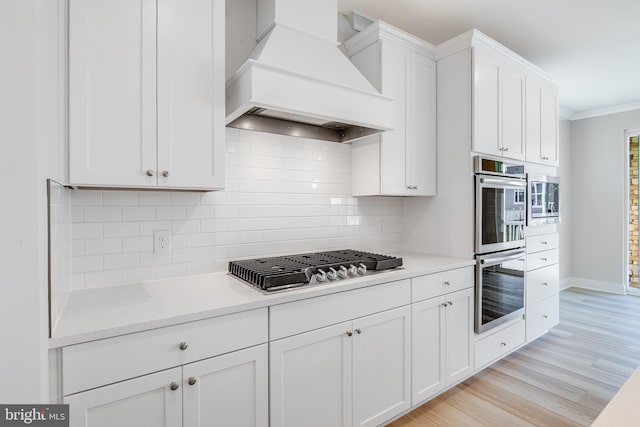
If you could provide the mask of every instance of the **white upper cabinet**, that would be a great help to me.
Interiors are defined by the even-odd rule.
[[[347,41],[345,45],[353,63],[382,94],[394,98],[392,124],[393,130],[352,143],[352,172],[353,180],[352,191],[355,196],[370,195],[429,196],[436,195],[436,70],[432,45],[382,22],[378,21]]]
[[[524,160],[525,156],[524,123],[525,76],[524,69],[516,63],[489,48],[474,45],[473,52],[473,147],[473,151],[492,155]]]
[[[558,166],[559,139],[558,134],[558,87],[553,83],[534,73],[527,73],[526,80],[526,160],[530,162],[546,164],[553,166]]]
[[[70,0],[69,8],[69,184],[81,186],[195,189],[199,190],[218,189],[224,187],[224,32],[225,13],[224,0]]]

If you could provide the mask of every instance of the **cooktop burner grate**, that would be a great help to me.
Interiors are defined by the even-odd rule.
[[[340,270],[346,271],[351,268],[352,273],[359,267],[358,274],[363,275],[367,270],[376,271],[391,269],[402,265],[402,258],[352,250],[333,251],[290,255],[283,256],[234,261],[229,262],[229,273],[242,280],[265,291],[270,291],[302,286],[309,284],[314,276],[319,273],[324,277],[324,273]],[[330,275],[329,280],[337,279]],[[347,277],[345,272],[343,279]],[[354,272],[351,276],[357,276]]]

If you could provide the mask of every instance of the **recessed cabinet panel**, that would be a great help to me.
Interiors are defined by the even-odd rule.
[[[501,68],[502,91],[501,102],[501,111],[502,147],[503,155],[506,157],[525,160],[524,141],[524,73],[515,66],[510,64]]]
[[[448,384],[451,384],[470,374],[473,370],[473,352],[471,349],[471,345],[473,337],[474,290],[472,288],[446,295],[447,305],[445,312],[445,323],[446,327],[445,331],[446,343],[445,349],[446,361],[446,367],[445,374]]]
[[[478,48],[474,48],[473,53],[474,78],[473,87],[473,151],[498,156],[502,156],[501,143],[499,136],[499,104],[500,68],[497,60]]]
[[[434,61],[421,55],[414,53],[412,57],[413,67],[413,73],[412,77],[413,85],[411,106],[413,106],[411,113],[413,126],[409,127],[408,132],[412,135],[407,139],[406,160],[406,183],[418,187],[413,190],[417,195],[431,196],[436,194],[436,123],[433,119],[436,115],[436,66]]]
[[[193,187],[223,187],[223,153],[213,149],[220,144],[224,145],[224,92],[224,31],[225,13],[218,0],[158,0],[158,156],[159,186],[186,188]],[[163,176],[164,171],[168,172],[167,177]]]
[[[412,309],[412,388],[412,405],[416,405],[435,395],[446,386],[445,367],[446,369],[445,338],[445,311],[446,297],[433,298],[413,304]]]
[[[526,80],[526,160],[530,162],[545,164],[558,167],[558,93],[558,87],[536,74],[527,73]]]
[[[181,367],[167,370],[81,393],[65,397],[62,403],[69,404],[70,427],[137,427],[142,426],[173,427],[182,425],[182,412]]]
[[[543,157],[546,163],[557,167],[559,159],[558,156],[559,149],[558,138],[558,92],[556,88],[548,87],[542,93],[541,124],[541,144]]]
[[[156,170],[156,0],[72,0],[69,5],[69,182],[73,184],[147,187],[156,185],[156,176],[147,176],[145,170]]]
[[[407,147],[406,143],[407,137],[407,81],[409,74],[411,56],[409,50],[388,42],[382,42],[382,94],[388,94],[394,97],[392,126],[393,130],[382,135],[381,154],[380,159],[382,163],[381,170],[381,192],[389,194],[401,194],[407,192],[405,177]]]

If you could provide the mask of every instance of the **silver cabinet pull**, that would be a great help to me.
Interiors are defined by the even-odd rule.
[[[349,338],[350,337],[353,335],[353,332],[351,331],[347,331],[346,334]]]
[[[170,390],[172,391],[176,391],[179,387],[179,383],[175,382],[172,382],[170,385]]]
[[[443,307],[447,307],[447,303],[446,302],[441,304]]]
[[[505,342],[501,342],[500,344],[501,346],[505,346],[508,344]]]
[[[544,319],[548,319],[548,315],[544,315],[542,316]]]
[[[162,172],[161,175],[166,178],[167,177],[169,176],[169,171],[166,170]]]
[[[146,173],[147,176],[152,177],[156,174],[155,173],[153,170],[147,170]]]
[[[454,305],[453,304],[452,300],[451,302],[450,300],[447,304],[450,306]]]
[[[356,329],[355,330],[357,334],[361,334],[362,332],[362,330],[358,328]]]
[[[188,346],[187,342],[181,342],[179,345],[179,349],[183,351],[187,349],[188,347]]]
[[[505,147],[504,150],[505,152],[509,151],[509,147]]]
[[[548,286],[549,285],[548,282],[542,282],[543,287],[544,286]]]
[[[197,379],[194,377],[189,377],[188,380],[188,384],[192,386],[196,384],[197,383]]]
[[[539,258],[543,261],[547,261],[547,259],[548,258],[544,257]]]
[[[446,286],[450,286],[450,282],[449,281],[445,281],[442,283]]]
[[[540,243],[543,245],[547,245],[549,243],[546,241],[541,241]]]

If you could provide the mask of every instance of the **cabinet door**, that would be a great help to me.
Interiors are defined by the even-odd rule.
[[[409,194],[414,195],[427,196],[436,194],[436,66],[434,60],[415,53],[412,55],[410,105],[408,128],[406,143],[406,184],[418,187]]]
[[[224,153],[225,149],[224,98],[224,59],[225,11],[224,0],[158,0],[158,183],[159,187],[215,189],[224,187]]]
[[[415,406],[419,403],[435,395],[446,386],[444,342],[445,338],[445,297],[443,296],[422,301],[412,305],[412,405]]]
[[[324,427],[328,426],[345,427],[352,425],[352,338],[346,334],[352,330],[352,322],[345,322],[336,325],[270,342],[270,414],[272,427]]]
[[[220,356],[183,366],[184,405],[184,427],[205,427],[210,426],[241,427],[268,427],[268,348],[266,344]]]
[[[446,326],[444,334],[446,339],[445,350],[446,372],[447,384],[452,384],[472,373],[474,367],[473,360],[474,353],[472,346],[473,334],[474,292],[473,288],[463,290],[446,295],[445,324]]]
[[[182,426],[182,390],[181,386],[182,368],[180,367],[144,376],[65,397],[63,402],[70,405],[70,427],[137,427],[141,426],[168,427]],[[175,391],[170,389],[172,382],[179,386]]]
[[[526,106],[525,110],[526,114],[525,126],[526,160],[532,162],[541,163],[543,157],[541,139],[541,120],[542,98],[542,86],[540,80],[533,76],[528,75],[526,78],[526,90],[525,94]]]
[[[501,125],[501,130],[502,152],[505,157],[523,160],[525,159],[524,126],[524,104],[525,74],[518,66],[509,62],[504,62],[500,69],[501,89],[501,101],[500,105],[501,117],[500,121]]]
[[[411,65],[411,51],[399,45],[384,40],[381,46],[382,70],[381,74],[382,90],[383,94],[394,98],[392,124],[393,130],[384,133],[381,137],[380,159],[381,165],[381,193],[397,195],[410,194],[406,180],[406,142],[408,134],[407,125],[407,111],[409,72]]]
[[[473,47],[473,56],[474,77],[473,86],[473,151],[484,153],[496,156],[502,156],[499,126],[500,65],[495,55],[481,48]]]
[[[547,84],[542,92],[541,107],[541,151],[544,162],[553,166],[558,166],[559,159],[558,154],[559,150],[558,139],[558,118],[559,114],[558,107],[558,92],[557,87]]]
[[[353,394],[354,398],[353,405],[354,426],[376,426],[409,408],[411,403],[411,311],[410,305],[353,320]]]
[[[156,187],[156,5],[155,0],[70,0],[69,5],[69,183],[78,185]],[[146,170],[153,171],[154,176],[147,176]]]

